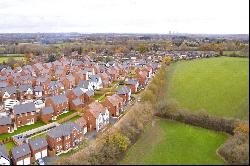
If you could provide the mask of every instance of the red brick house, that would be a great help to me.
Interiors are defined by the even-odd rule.
[[[3,89],[2,88],[1,94],[1,98],[3,102],[8,99],[18,100],[17,99],[17,91],[15,86],[10,86],[12,87],[7,87]]]
[[[43,122],[47,124],[48,122],[49,124],[49,121],[53,119],[54,113],[54,111],[52,107],[50,105],[49,107],[45,107],[41,110],[40,115],[40,117]]]
[[[32,140],[33,139],[29,140],[29,144],[28,142],[30,149],[32,158],[33,156],[35,160],[49,156],[48,155],[48,144],[46,138],[39,138]]]
[[[75,122],[77,124],[78,124],[83,132],[83,134],[86,134],[87,132],[87,121],[83,118],[85,117],[80,117],[82,118],[78,118]]]
[[[37,117],[35,105],[32,101],[31,103],[27,103],[18,105],[15,105],[13,108],[14,129],[21,126],[34,124],[37,120]]]
[[[69,105],[68,98],[63,94],[61,95],[59,95],[46,98],[45,103],[45,105],[46,107],[51,106],[53,108],[54,112],[54,118],[55,118],[59,115],[64,113],[65,112],[69,110]]]
[[[83,90],[79,87],[75,88],[71,90],[68,90],[66,95],[69,99],[69,101],[71,101],[77,98],[78,98],[82,101],[80,102],[84,102],[84,94]]]
[[[24,85],[20,85],[18,88],[18,96],[20,100],[28,99],[32,99],[34,98],[33,89],[31,84],[22,84]]]
[[[123,97],[123,100],[125,103],[129,101],[131,98],[131,89],[127,86],[123,86],[119,88],[118,88],[116,92],[116,94],[118,94],[122,99]]]
[[[72,74],[68,75],[62,78],[62,81],[61,81],[65,88],[66,89],[72,89],[76,84],[75,78],[74,78]]]
[[[31,163],[31,151],[28,144],[26,144],[28,143],[24,144],[14,147],[10,150],[10,154],[12,162],[15,165],[30,165]]]
[[[14,128],[13,123],[10,117],[8,116],[5,117],[5,116],[1,117],[0,118],[0,134],[9,133],[10,133],[14,132]]]
[[[115,94],[111,96],[107,96],[103,104],[104,106],[108,108],[110,115],[114,117],[118,117],[121,113],[123,110],[122,105],[123,107],[123,97],[122,99],[119,95]]]
[[[96,101],[88,105],[86,110],[85,111],[83,115],[84,118],[87,122],[87,129],[88,131],[92,131],[94,130],[98,131],[106,126],[109,122],[109,112],[107,108],[108,107],[105,107],[100,103]]]
[[[125,84],[130,88],[132,93],[136,93],[138,90],[139,83],[137,79],[129,79],[125,81]]]
[[[67,151],[79,145],[83,140],[83,133],[79,125],[73,122],[66,122],[66,123],[59,125],[59,126],[52,129],[47,133],[47,140],[49,147],[50,150],[55,150],[56,154],[66,151]]]

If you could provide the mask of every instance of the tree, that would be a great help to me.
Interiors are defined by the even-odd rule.
[[[49,55],[48,58],[47,62],[52,62],[56,60],[56,59],[55,55]]]
[[[24,63],[26,64],[30,63],[33,56],[33,53],[26,53],[24,57]]]
[[[6,65],[7,64],[8,65],[13,69],[15,64],[18,62],[12,57],[8,58]]]
[[[173,59],[169,56],[165,56],[163,59],[163,61],[165,64],[169,64],[172,60]]]
[[[147,47],[143,44],[139,45],[140,46],[136,49],[142,54],[145,53],[150,50],[147,48],[149,47]]]

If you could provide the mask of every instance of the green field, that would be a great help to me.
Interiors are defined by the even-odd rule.
[[[167,75],[168,79],[167,99],[177,101],[178,105],[191,111],[205,111],[213,115],[218,116],[233,117],[235,118],[248,119],[249,111],[249,67],[249,58],[218,57],[220,58],[213,58],[197,60],[187,61],[181,61],[171,64]]]
[[[139,164],[178,164],[176,165],[183,164],[225,164],[223,160],[216,155],[216,151],[220,145],[224,143],[228,136],[226,134],[209,130],[202,128],[195,127],[172,121],[167,120],[157,119],[153,126],[148,126],[145,131],[142,135],[140,139],[130,148],[125,157],[119,164],[132,164],[130,165]]]
[[[11,57],[17,60],[19,60],[23,59],[24,54],[3,54],[5,55],[1,55],[0,58],[0,63],[4,62],[3,61],[7,62],[7,60]]]

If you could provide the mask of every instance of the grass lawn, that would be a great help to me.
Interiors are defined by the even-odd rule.
[[[19,134],[32,129],[40,127],[44,125],[46,125],[41,121],[37,121],[35,124],[23,126],[17,129],[15,132],[11,133],[1,134],[0,136],[0,140],[2,140],[6,138],[10,137],[14,135]]]
[[[216,151],[219,146],[224,143],[228,136],[223,133],[196,127],[173,121],[165,120],[161,119],[157,119],[153,126],[148,126],[143,134],[139,140],[131,147],[123,160],[118,164],[128,164],[132,165],[137,164],[178,164],[176,165],[185,164],[189,165],[192,164],[225,164],[223,160],[216,155]]]
[[[213,115],[218,116],[234,117],[235,118],[248,119],[249,111],[249,59],[247,58],[221,57],[216,58],[212,58],[187,61],[180,61],[176,63],[171,64],[168,69],[169,69],[167,76],[168,76],[168,80],[167,99],[177,101],[178,105],[191,111],[199,111],[204,110]]]
[[[6,55],[1,55],[0,58],[0,63],[4,62],[3,61],[7,62],[7,60],[11,57],[12,57],[17,60],[21,60],[22,59],[24,55],[22,54],[4,54]]]
[[[56,120],[52,120],[51,122],[55,122],[64,118],[76,112],[76,111],[71,110],[66,113],[59,115]]]
[[[69,120],[69,121],[76,122],[74,121],[78,119],[82,117],[78,115],[74,117]]]
[[[5,144],[3,145],[5,145],[7,154],[9,154],[11,148],[16,147],[14,146],[18,146],[12,141],[10,142],[9,142]]]

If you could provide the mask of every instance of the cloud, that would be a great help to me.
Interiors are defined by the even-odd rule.
[[[187,0],[112,0],[39,0],[0,0],[0,32],[76,32],[128,32],[161,33],[168,33],[168,30],[191,33],[248,33],[249,25],[249,0],[243,0]]]

